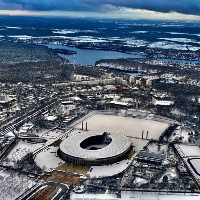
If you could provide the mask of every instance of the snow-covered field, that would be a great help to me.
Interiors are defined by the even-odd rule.
[[[49,148],[43,151],[36,156],[35,161],[39,167],[44,169],[47,170],[55,168],[62,164],[66,163],[58,157],[57,154],[58,147],[56,147],[50,146]]]
[[[168,41],[170,42],[166,41],[160,41],[158,42],[154,42],[148,45],[149,48],[154,48],[169,49],[184,50],[188,50],[188,46],[190,50],[195,51],[199,49],[200,49],[200,47],[194,47],[190,45],[186,44],[178,44],[174,42]]]
[[[200,174],[200,158],[192,158],[190,161],[193,166],[198,173]]]
[[[127,191],[122,191],[121,194],[121,198],[117,198],[117,195],[115,194],[75,194],[73,193],[70,198],[72,200],[130,200],[128,199],[133,200],[131,199],[138,200],[198,200],[200,199],[200,195],[198,194],[174,194],[158,193],[160,194],[154,193],[148,193],[142,192],[144,193]]]
[[[200,180],[200,175],[199,177],[200,171],[200,147],[198,146],[185,145],[181,144],[177,144],[176,147],[176,148],[179,152],[180,154],[184,159],[191,171],[193,171],[194,176],[198,179]],[[195,171],[196,169],[196,173]]]
[[[121,172],[122,172],[128,167],[132,160],[123,160],[121,161],[110,165],[96,166],[91,166],[90,170],[89,170],[88,174],[91,178],[95,178],[111,176],[118,174]]]
[[[200,157],[200,148],[198,146],[194,146],[188,145],[178,144],[180,145],[176,145],[179,147],[183,154],[182,156],[185,157]]]
[[[89,42],[98,43],[96,42],[100,43],[103,42],[107,42],[109,41],[104,38],[101,38],[89,36],[80,36],[78,37],[65,37],[65,38],[76,42],[77,43],[85,43]]]
[[[199,44],[199,42],[195,40],[186,38],[157,38],[163,40],[176,42],[185,43],[195,43]]]
[[[88,130],[115,133],[123,134],[127,136],[133,137],[137,137],[141,138],[142,137],[142,133],[144,130],[144,135],[146,138],[146,134],[148,130],[148,136],[149,140],[151,138],[158,139],[163,132],[168,126],[168,124],[167,123],[159,122],[151,120],[140,119],[136,118],[126,117],[111,115],[96,114],[90,117],[91,118],[86,119],[84,123],[87,122],[88,126]],[[80,129],[81,127],[81,123],[75,127]]]
[[[73,29],[56,29],[52,31],[52,33],[59,34],[66,34],[81,33],[98,33],[98,31],[94,30],[87,30]]]
[[[137,138],[128,138],[131,140],[134,147],[133,149],[138,153],[138,152],[142,150],[145,145],[146,147],[146,145],[149,141],[150,140],[146,140]]]
[[[120,41],[122,41],[126,44],[124,46],[136,47],[140,47],[145,46],[149,43],[143,40],[139,40],[132,38],[125,38]]]
[[[26,155],[29,153],[34,151],[44,145],[42,144],[34,144],[23,141],[19,141],[11,151],[8,155],[7,158],[12,162],[16,162],[20,160]]]

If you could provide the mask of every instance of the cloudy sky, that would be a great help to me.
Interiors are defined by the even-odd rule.
[[[140,19],[156,19],[189,20],[200,20],[200,0],[0,0],[0,15],[28,15],[51,16],[56,16],[79,17],[88,17],[111,18],[117,18]]]

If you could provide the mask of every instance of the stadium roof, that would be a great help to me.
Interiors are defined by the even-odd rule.
[[[131,143],[131,142],[126,136],[119,134],[110,134],[109,136],[112,140],[112,142],[107,146],[101,149],[94,150],[90,150],[84,149],[80,146],[81,142],[87,139],[88,138],[95,136],[100,136],[104,133],[100,132],[96,132],[88,131],[87,132],[83,132],[73,135],[69,137],[61,143],[60,148],[61,151],[67,155],[72,156],[70,157],[81,158],[87,160],[96,160],[100,159],[111,158],[116,156],[122,154],[130,149]]]

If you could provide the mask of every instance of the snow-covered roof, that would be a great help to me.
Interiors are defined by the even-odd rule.
[[[45,119],[49,121],[54,121],[58,118],[55,116],[47,116]]]
[[[95,136],[100,136],[104,133],[100,132],[86,131],[88,132],[83,132],[73,135],[69,137],[60,144],[60,150],[67,155],[71,157],[77,158],[81,158],[87,160],[96,160],[106,158],[111,158],[124,153],[125,152],[129,149],[131,145],[131,141],[125,136],[120,134],[110,134],[109,136],[112,140],[112,142],[107,146],[101,149],[95,150],[89,150],[81,148],[81,143],[88,138]]]
[[[113,101],[111,101],[110,104],[112,104],[124,106],[128,106],[129,104],[125,102]]]
[[[15,137],[14,133],[10,132],[7,133],[3,136],[7,138],[11,138]]]
[[[154,105],[160,105],[169,106],[174,104],[174,101],[166,100],[155,100],[154,103]]]

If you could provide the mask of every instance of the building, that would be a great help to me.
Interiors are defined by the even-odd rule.
[[[164,160],[164,155],[163,155],[160,153],[156,153],[144,151],[140,151],[138,155],[137,156],[137,161],[142,162],[148,163],[150,164],[161,165],[163,160]]]
[[[130,140],[126,136],[119,134],[113,134],[98,132],[86,131],[82,131],[78,133],[73,135],[72,135],[64,140],[60,145],[58,152],[59,157],[64,161],[76,164],[83,165],[101,165],[114,163],[119,161],[123,159],[129,152],[132,148],[132,144]]]
[[[132,104],[125,102],[116,101],[112,100],[114,101],[109,102],[109,106],[115,108],[131,108],[134,106]]]
[[[164,106],[169,106],[174,104],[174,99],[171,97],[163,97],[153,96],[152,98],[152,102],[155,106],[159,105]]]

